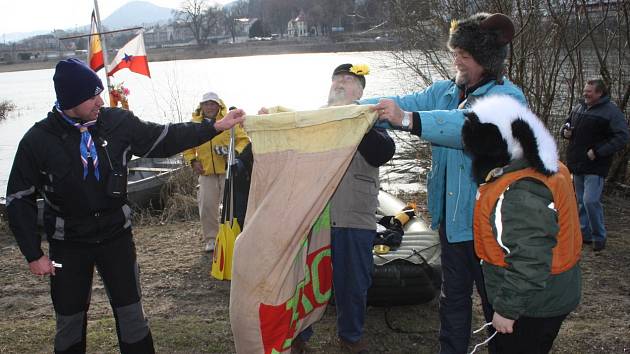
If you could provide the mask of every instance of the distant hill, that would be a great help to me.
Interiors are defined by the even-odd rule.
[[[47,34],[51,32],[50,31],[42,30],[36,30],[38,31],[26,32],[17,32],[5,33],[0,35],[0,41],[4,43],[17,42],[23,39],[43,34]]]
[[[106,18],[101,21],[107,30],[111,30],[130,27],[152,25],[158,23],[167,23],[172,17],[172,12],[174,9],[158,6],[146,1],[132,1],[119,8]],[[26,32],[0,33],[0,43],[5,43],[16,42],[38,35],[51,33],[51,30],[36,30],[38,31]],[[86,23],[81,26],[76,26],[70,30],[89,31],[89,16],[85,16]]]
[[[159,22],[166,22],[172,18],[172,9],[158,6],[146,1],[132,1],[122,6],[106,18],[102,20],[103,25],[109,29],[116,29],[143,25],[144,24],[153,24]]]

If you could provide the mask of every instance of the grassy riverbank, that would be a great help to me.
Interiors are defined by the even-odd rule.
[[[208,274],[211,262],[210,256],[203,252],[199,222],[188,221],[138,226],[134,229],[140,266],[145,310],[151,322],[157,353],[234,353],[228,313],[230,283],[214,280]],[[626,212],[630,207],[627,196],[605,198],[606,221],[609,231],[609,241],[604,251],[596,253],[585,247],[582,253],[583,281],[583,297],[580,305],[566,320],[555,343],[553,353],[624,353],[630,351],[630,314],[628,310],[630,306],[630,240],[627,235],[630,218]],[[32,276],[4,221],[0,220],[0,312],[0,353],[45,353],[51,351],[54,333],[54,315],[48,291],[48,279]],[[438,346],[438,328],[437,300],[427,304],[386,309],[370,307],[367,312],[366,336],[374,352],[389,353],[436,353]],[[88,322],[88,353],[117,353],[115,326],[104,289],[97,276],[94,283]],[[329,306],[323,319],[315,327],[316,333],[311,342],[314,353],[341,353],[335,341],[335,311],[333,306]],[[478,310],[473,321],[476,328],[483,323]],[[475,336],[473,342],[481,342],[484,336]]]

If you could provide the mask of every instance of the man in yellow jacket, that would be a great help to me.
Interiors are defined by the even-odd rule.
[[[190,163],[192,169],[198,175],[199,187],[197,198],[200,217],[204,239],[208,240],[205,249],[206,253],[213,251],[215,246],[215,238],[218,231],[219,221],[218,209],[222,199],[224,187],[226,166],[230,137],[230,131],[224,131],[211,140],[197,147],[184,151],[183,155],[186,161]],[[227,113],[227,107],[215,92],[208,92],[203,95],[199,105],[192,114],[192,122],[200,123],[205,119],[213,121],[220,121]],[[249,138],[241,126],[237,125],[235,129],[235,149],[238,155],[249,142]]]

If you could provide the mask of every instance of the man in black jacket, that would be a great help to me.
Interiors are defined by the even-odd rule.
[[[579,209],[580,221],[584,243],[593,245],[593,250],[598,251],[604,249],[606,241],[606,233],[601,198],[605,178],[611,165],[613,154],[625,147],[629,138],[628,125],[623,114],[617,106],[611,102],[609,92],[602,79],[592,79],[587,82],[583,90],[583,99],[573,110],[567,119],[561,131],[562,136],[569,140],[567,151],[567,165],[573,175]]]
[[[56,353],[84,353],[86,349],[86,328],[94,266],[98,270],[106,289],[114,314],[121,353],[154,353],[153,342],[147,320],[142,307],[136,254],[131,229],[131,211],[126,199],[127,172],[126,165],[133,155],[148,157],[167,157],[207,141],[219,133],[243,121],[245,112],[236,109],[219,122],[187,123],[160,125],[140,120],[130,112],[119,108],[103,108],[101,79],[84,63],[74,58],[58,62],[53,79],[57,102],[47,117],[34,125],[20,141],[9,179],[7,190],[7,211],[10,227],[32,273],[39,276],[50,275],[51,296],[57,319],[57,330],[54,347]],[[36,229],[37,210],[36,198],[39,193],[44,199],[44,230],[49,243],[49,256],[45,255],[41,248],[41,239]]]

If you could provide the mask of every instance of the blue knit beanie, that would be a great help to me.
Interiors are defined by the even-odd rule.
[[[62,110],[70,109],[95,96],[100,94],[104,89],[102,82],[95,72],[82,61],[77,59],[72,58],[65,60],[59,61],[56,66],[55,73],[53,77],[54,84],[57,100]]]

